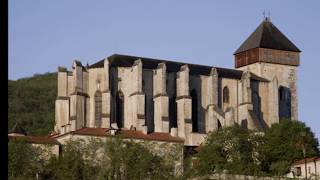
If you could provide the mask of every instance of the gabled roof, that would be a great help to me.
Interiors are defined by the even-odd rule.
[[[235,54],[255,48],[265,48],[281,50],[297,52],[301,52],[280,30],[275,26],[272,23],[267,17],[256,29],[244,42],[234,53]]]

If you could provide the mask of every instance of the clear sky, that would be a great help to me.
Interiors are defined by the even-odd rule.
[[[115,53],[166,59],[229,68],[234,68],[234,60],[233,53],[261,22],[263,18],[262,11],[271,12],[271,20],[301,51],[301,65],[298,71],[298,87],[299,119],[312,128],[318,138],[320,137],[320,79],[320,61],[319,57],[320,47],[320,1],[276,0],[257,1],[249,0],[219,1],[163,0],[159,1],[139,0],[116,1],[98,0],[92,1],[80,0],[9,0],[9,79],[13,80],[30,76],[36,73],[55,72],[58,66],[64,66],[70,68],[74,59],[78,59],[84,64],[91,64]]]

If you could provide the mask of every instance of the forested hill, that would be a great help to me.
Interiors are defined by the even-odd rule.
[[[57,73],[47,73],[45,74],[37,74],[32,77],[28,78],[24,78],[17,80],[8,80],[8,130],[10,131],[16,122],[19,121],[20,125],[27,131],[27,134],[36,135],[45,135],[49,132],[53,130],[54,124],[55,101],[57,92]]]

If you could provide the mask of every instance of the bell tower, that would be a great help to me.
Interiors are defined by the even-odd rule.
[[[297,68],[300,64],[300,51],[277,27],[273,25],[269,18],[265,18],[263,21],[255,30],[234,53],[235,59],[235,68],[239,70],[249,71],[272,82],[277,82],[272,84],[276,84],[278,92],[276,94],[278,100],[272,100],[277,105],[278,103],[278,118],[280,119],[286,118],[294,120],[298,119],[297,89]]]

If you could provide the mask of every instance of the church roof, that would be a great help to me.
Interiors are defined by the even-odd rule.
[[[163,61],[166,65],[167,71],[172,72],[176,72],[180,71],[181,66],[186,65],[188,65],[191,74],[209,75],[213,66],[209,66],[194,64],[166,60],[156,59],[143,57],[133,56],[118,54],[114,54],[108,57],[110,67],[111,66],[116,66],[129,67],[133,65],[136,60],[140,59],[142,62],[143,68],[150,69],[156,69],[159,63],[163,63]],[[231,69],[216,67],[219,77],[229,78],[234,79],[241,79],[241,78],[243,71]],[[100,68],[104,66],[104,60],[102,60],[98,62],[89,66],[89,68]],[[252,78],[260,81],[263,79],[261,78],[257,78],[257,76],[252,76]]]
[[[272,23],[267,17],[256,29],[244,42],[234,53],[235,54],[255,48],[264,48],[281,50],[297,52],[301,52],[280,30],[275,26]]]

